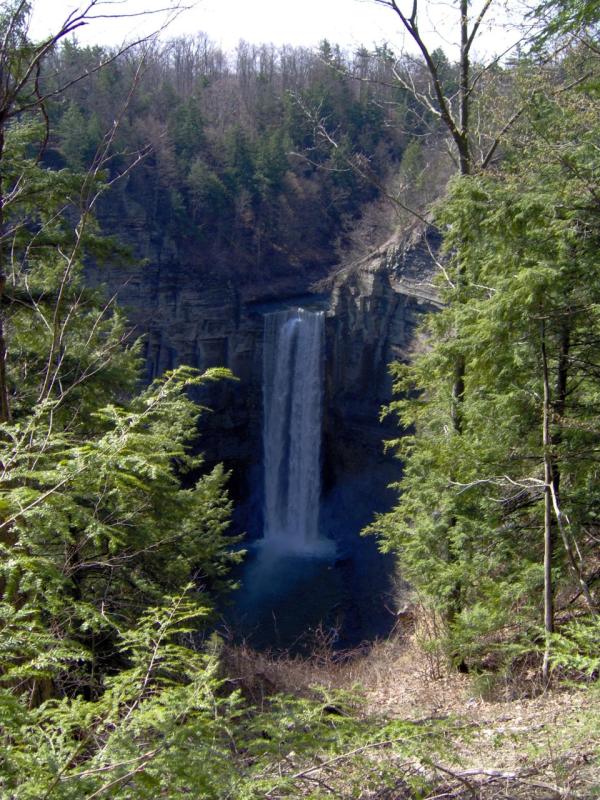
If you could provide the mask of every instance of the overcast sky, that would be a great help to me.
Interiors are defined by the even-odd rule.
[[[370,0],[199,0],[194,7],[183,12],[168,28],[168,36],[191,35],[201,31],[228,50],[233,50],[240,39],[251,42],[313,46],[325,38],[350,50],[361,44],[371,47],[375,43],[387,42],[399,50],[405,42],[404,34],[394,13]],[[98,19],[78,32],[77,39],[83,43],[119,44],[148,30],[165,16],[157,15],[152,22],[138,18],[121,19],[117,22]],[[448,49],[456,29],[457,11],[447,2],[424,2],[419,26],[426,31],[435,28],[438,36],[436,43]],[[32,37],[38,38],[54,31],[72,10],[82,6],[71,0],[33,0]],[[117,7],[124,14],[167,5],[163,0],[110,0],[97,5],[96,14],[108,13]],[[483,49],[497,51],[503,49],[506,38],[497,28],[487,35]]]

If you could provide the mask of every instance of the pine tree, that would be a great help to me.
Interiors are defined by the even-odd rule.
[[[589,82],[585,89],[563,95],[560,101],[540,94],[501,171],[478,177],[464,176],[453,182],[448,198],[438,209],[438,222],[447,231],[444,244],[450,260],[446,309],[426,321],[429,349],[410,366],[395,366],[396,387],[406,397],[392,404],[408,434],[395,443],[405,463],[399,503],[393,512],[375,523],[388,548],[397,549],[407,577],[439,610],[461,609],[449,618],[450,650],[476,664],[488,650],[527,631],[530,640],[542,620],[549,638],[554,629],[556,600],[581,596],[588,611],[595,614],[597,601],[590,586],[599,496],[594,481],[599,423],[597,415],[600,285],[597,280],[600,227],[596,190],[598,159],[594,141],[598,132],[596,84]],[[465,353],[461,433],[453,425],[453,386],[456,354]],[[579,53],[562,67],[578,69]]]

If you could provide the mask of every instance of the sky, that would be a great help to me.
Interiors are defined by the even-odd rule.
[[[249,42],[314,46],[325,38],[351,51],[362,45],[370,47],[387,41],[397,52],[409,43],[394,12],[369,0],[198,0],[194,6],[182,12],[169,26],[165,37],[194,34],[201,31],[226,50],[233,51],[241,38]],[[165,14],[157,14],[148,18],[132,17],[112,21],[97,19],[78,31],[77,40],[84,44],[119,44],[125,40],[138,37],[141,32],[149,32],[164,22]],[[430,1],[422,4],[423,11],[420,17],[420,27],[452,56],[452,34],[443,31],[455,31],[457,14],[450,2],[436,2]],[[82,6],[72,0],[32,0],[33,10],[30,32],[33,38],[40,38],[55,30],[71,11]],[[158,9],[168,4],[165,0],[107,0],[96,4],[95,14],[107,14],[117,8],[120,13],[131,14],[143,10]],[[482,52],[500,52],[511,38],[497,28],[484,34]]]

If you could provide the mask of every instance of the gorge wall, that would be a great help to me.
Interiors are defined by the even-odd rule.
[[[215,366],[227,366],[238,380],[218,382],[198,391],[195,399],[209,409],[202,416],[200,446],[209,463],[224,461],[233,471],[233,495],[247,500],[261,480],[257,462],[261,452],[262,399],[261,392],[264,313],[297,305],[326,312],[326,386],[323,461],[325,492],[352,476],[364,476],[367,469],[382,468],[385,482],[397,476],[398,465],[383,453],[382,440],[398,435],[392,419],[382,425],[379,420],[379,409],[392,398],[388,363],[409,358],[419,317],[438,303],[430,282],[433,271],[432,253],[439,245],[437,234],[420,226],[404,236],[394,237],[368,256],[321,276],[314,271],[265,275],[255,282],[238,285],[228,273],[197,271],[178,260],[178,254],[168,247],[147,249],[147,265],[137,270],[111,270],[96,277],[107,283],[126,310],[138,333],[143,334],[146,367],[149,380],[180,364],[189,364],[202,370]],[[250,516],[255,519],[261,515],[258,500]]]
[[[399,435],[394,418],[379,422],[380,407],[390,401],[392,386],[387,364],[395,360],[408,360],[418,343],[414,333],[423,314],[439,303],[430,282],[435,268],[432,253],[440,246],[436,232],[417,227],[407,234],[392,238],[375,251],[340,268],[263,273],[255,283],[238,281],[227,271],[200,269],[191,261],[186,263],[179,248],[147,248],[147,265],[135,271],[112,269],[100,276],[117,295],[139,333],[144,335],[144,351],[148,380],[182,363],[202,369],[226,365],[237,378],[215,382],[196,392],[196,400],[209,409],[201,417],[198,445],[208,465],[222,461],[231,472],[230,488],[234,504],[232,533],[246,533],[245,546],[264,535],[262,412],[263,351],[265,314],[298,307],[325,312],[325,393],[323,409],[322,490],[319,517],[319,534],[334,541],[332,561],[275,568],[256,557],[252,546],[243,566],[244,574],[226,625],[256,647],[293,647],[321,628],[336,632],[336,646],[353,648],[365,640],[387,635],[396,618],[389,611],[402,601],[402,586],[397,582],[393,557],[380,554],[373,539],[358,535],[376,513],[388,511],[396,497],[388,487],[400,477],[400,463],[382,447],[384,440]]]
[[[366,465],[389,462],[390,458],[383,453],[382,440],[398,435],[394,420],[380,422],[379,417],[381,407],[389,402],[392,396],[392,383],[388,367],[392,361],[408,361],[415,343],[415,331],[422,315],[438,304],[436,292],[431,284],[434,268],[432,255],[440,245],[438,234],[431,229],[427,232],[420,227],[402,237],[395,237],[367,257],[340,270],[324,283],[331,287],[327,337],[327,392],[326,451],[331,457],[331,468],[335,480],[347,473],[359,473]]]

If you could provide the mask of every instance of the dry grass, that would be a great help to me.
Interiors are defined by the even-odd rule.
[[[223,672],[234,685],[253,703],[259,706],[272,694],[281,693],[304,697],[314,697],[316,686],[331,690],[348,688],[358,683],[362,665],[367,662],[371,648],[358,648],[352,651],[335,651],[332,638],[321,629],[317,629],[309,656],[276,651],[258,651],[246,644],[225,643],[222,652]]]
[[[600,798],[600,692],[594,689],[557,687],[531,697],[510,683],[496,685],[495,692],[480,693],[481,686],[470,677],[449,669],[436,651],[427,645],[434,621],[406,614],[399,620],[399,629],[390,639],[344,653],[335,652],[326,636],[318,634],[311,657],[256,652],[246,645],[226,645],[223,654],[226,673],[252,702],[260,707],[273,693],[280,692],[310,697],[318,686],[331,690],[354,690],[362,695],[361,713],[366,716],[422,722],[448,719],[448,734],[452,760],[433,754],[428,769],[435,774],[435,791],[426,798],[462,798],[531,800]],[[363,793],[360,800],[400,800],[412,797],[400,774],[396,788]],[[374,764],[386,755],[383,751],[373,754]],[[513,682],[527,676],[512,677]]]

